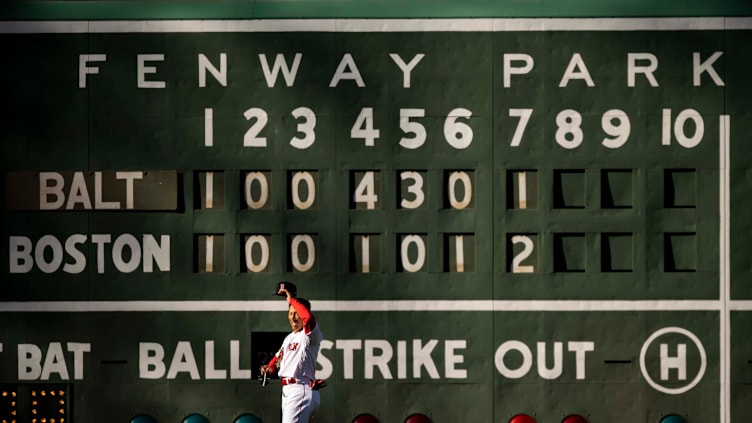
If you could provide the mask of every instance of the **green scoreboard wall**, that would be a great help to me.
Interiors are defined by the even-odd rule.
[[[358,14],[302,12],[310,19],[261,19],[228,1],[229,12],[207,3],[166,16],[114,3],[69,6],[33,1],[4,9],[0,32],[3,47],[0,161],[3,171],[0,312],[0,422],[278,422],[280,383],[259,384],[257,370],[289,330],[284,302],[271,294],[277,280],[295,281],[300,295],[310,299],[325,337],[316,375],[327,380],[316,422],[349,422],[365,412],[384,422],[403,422],[420,413],[435,422],[508,422],[523,413],[540,422],[561,422],[575,415],[591,422],[745,422],[752,418],[752,288],[747,257],[752,236],[748,190],[751,168],[752,98],[752,21],[737,4],[721,11],[700,7],[676,15],[728,15],[724,17],[555,18],[528,8],[508,18],[479,18],[451,8],[411,19],[356,19]],[[371,5],[369,18],[390,15]]]

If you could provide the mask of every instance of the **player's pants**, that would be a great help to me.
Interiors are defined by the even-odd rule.
[[[282,386],[282,423],[308,423],[311,417],[319,407],[320,401],[320,394],[318,390],[312,390],[308,384],[290,384]]]

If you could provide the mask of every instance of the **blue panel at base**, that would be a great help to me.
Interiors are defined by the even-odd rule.
[[[687,423],[685,419],[678,415],[670,415],[661,419],[660,423]]]
[[[244,414],[235,419],[234,423],[262,423],[261,419],[253,415],[249,414]]]
[[[139,414],[141,415],[134,416],[130,421],[130,423],[157,423],[157,422],[152,416],[144,414]]]
[[[181,422],[184,423],[210,423],[208,419],[202,415],[198,414],[193,414],[188,416]]]

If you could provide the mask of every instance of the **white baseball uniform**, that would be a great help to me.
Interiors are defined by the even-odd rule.
[[[300,317],[303,323],[303,329],[297,332],[291,332],[284,340],[281,348],[269,364],[269,368],[273,368],[276,361],[280,360],[279,375],[282,381],[282,423],[308,423],[314,412],[318,409],[320,402],[319,391],[313,389],[315,378],[315,366],[323,335],[315,319],[308,309],[293,297],[290,302]]]

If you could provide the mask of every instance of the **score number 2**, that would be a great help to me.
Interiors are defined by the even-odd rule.
[[[512,247],[514,251],[513,245],[522,244],[522,249],[514,255],[512,259],[511,268],[511,273],[535,273],[535,265],[521,264],[530,257],[534,251],[534,242],[529,235],[514,235],[511,239]]]

